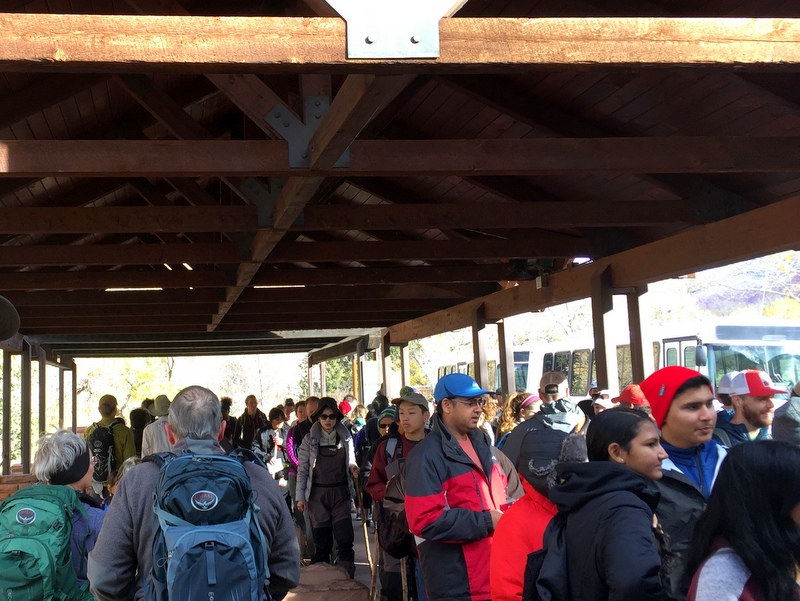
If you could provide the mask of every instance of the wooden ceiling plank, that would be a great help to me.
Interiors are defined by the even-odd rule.
[[[164,206],[75,208],[71,207],[39,207],[3,209],[0,213],[0,233],[111,233],[174,232],[205,232],[210,230],[221,232],[253,231],[258,228],[256,206],[241,206],[191,207]]]
[[[614,288],[628,288],[761,256],[767,254],[796,248],[797,242],[796,223],[785,216],[800,214],[800,194],[749,212],[694,228],[599,260],[550,275],[546,287],[538,288],[534,282],[522,282],[517,286],[389,328],[392,343],[402,343],[465,327],[471,323],[473,309],[480,305],[484,306],[486,319],[497,320],[518,314],[589,297],[592,277],[610,266],[612,270],[612,282]]]
[[[264,71],[299,73],[322,69],[374,72],[376,65],[383,65],[382,72],[415,72],[454,68],[508,71],[530,66],[597,65],[632,66],[671,65],[783,65],[800,63],[800,20],[790,19],[584,18],[475,18],[443,19],[440,23],[440,58],[347,61],[345,23],[340,18],[246,17],[214,17],[36,14],[0,13],[0,67],[8,70],[45,71],[58,70],[124,72],[155,71],[225,73]]]
[[[396,312],[413,311],[421,312],[439,310],[457,303],[455,299],[422,298],[410,299],[383,299],[378,304],[374,299],[332,300],[324,293],[320,293],[316,300],[297,300],[285,302],[237,302],[227,316],[281,313],[293,313],[304,314],[328,311],[332,313]]]
[[[355,140],[350,146],[350,168],[319,167],[313,170],[289,167],[286,143],[279,141],[182,141],[98,140],[58,141],[17,140],[0,142],[0,177],[46,176],[115,177],[151,177],[240,175],[245,176],[302,176],[288,181],[284,187],[286,197],[276,205],[275,228],[290,227],[303,205],[300,199],[311,196],[326,176],[521,175],[667,173],[796,172],[800,145],[796,136],[669,136],[656,138],[646,137],[443,140]]]
[[[208,287],[217,288],[226,286],[229,282],[227,275],[221,271],[165,271],[113,271],[95,272],[83,271],[48,273],[43,272],[3,274],[0,278],[0,290],[105,290],[111,288],[139,289],[144,288],[199,288]]]
[[[185,263],[193,265],[218,263],[223,264],[238,263],[242,260],[236,245],[224,243],[220,244],[135,244],[47,245],[4,246],[0,252],[0,266],[34,266],[87,265],[91,266],[180,264]]]
[[[634,227],[675,223],[695,223],[699,220],[689,201],[665,201],[638,200],[634,201],[563,201],[512,203],[484,203],[444,204],[316,205],[305,208],[303,224],[291,227],[295,231],[338,230],[410,230],[455,228],[472,229],[505,229],[561,227]],[[463,245],[468,248],[468,241]]]
[[[65,305],[17,307],[21,320],[26,321],[30,318],[65,318],[99,316],[112,317],[147,316],[155,314],[164,315],[208,315],[216,310],[216,304],[208,303],[175,303],[177,304],[153,305],[138,304],[126,305],[122,304],[110,305]]]
[[[22,322],[21,328],[23,333],[29,328],[60,328],[81,330],[91,327],[116,327],[128,325],[139,326],[151,325],[156,326],[191,325],[203,326],[210,322],[209,314],[174,315],[154,314],[140,315],[80,316],[67,319],[63,317],[40,316],[28,317]]]
[[[428,261],[474,259],[495,259],[593,256],[586,239],[550,236],[536,236],[509,240],[434,241],[417,240],[378,242],[349,241],[345,242],[304,242],[282,243],[266,258],[265,263],[319,262],[336,261],[398,261],[419,260]]]
[[[138,292],[103,292],[79,290],[73,291],[43,291],[21,292],[17,291],[5,292],[4,295],[19,309],[26,307],[76,306],[130,305],[135,304],[158,306],[168,306],[173,304],[184,305],[199,303],[217,303],[223,298],[222,291],[207,289],[187,290],[169,290]]]

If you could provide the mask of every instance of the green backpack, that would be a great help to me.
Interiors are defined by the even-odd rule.
[[[0,596],[5,601],[87,601],[95,599],[88,591],[88,582],[79,588],[72,560],[70,543],[73,512],[77,510],[88,520],[87,513],[75,490],[65,486],[38,484],[19,490],[0,505]]]

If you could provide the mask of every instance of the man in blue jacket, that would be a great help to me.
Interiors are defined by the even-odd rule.
[[[786,391],[776,387],[766,372],[755,370],[746,370],[735,374],[731,382],[730,395],[733,414],[728,420],[719,420],[714,431],[714,440],[728,448],[743,442],[772,439],[769,429],[774,419],[774,394],[786,394]]]

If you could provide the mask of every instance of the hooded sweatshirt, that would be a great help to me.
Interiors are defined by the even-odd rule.
[[[550,499],[557,507],[561,516],[566,518],[566,542],[568,573],[569,597],[572,601],[595,601],[599,599],[614,601],[663,601],[666,597],[659,575],[661,559],[656,546],[652,525],[653,514],[659,499],[659,494],[653,482],[626,467],[606,461],[583,463],[564,463],[557,466],[557,483],[550,491]]]

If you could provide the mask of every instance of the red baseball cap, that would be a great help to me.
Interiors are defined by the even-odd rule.
[[[645,397],[650,403],[652,415],[660,429],[661,427],[677,390],[689,379],[703,375],[699,372],[682,366],[670,366],[658,370],[640,383],[640,387]],[[713,398],[713,391],[709,386],[709,390]]]
[[[632,384],[627,386],[621,391],[619,396],[612,400],[616,403],[623,403],[635,406],[650,406],[641,388],[638,384]]]
[[[759,397],[767,397],[776,394],[786,394],[788,391],[777,388],[767,373],[759,370],[745,370],[735,375],[731,383],[732,394],[741,395],[749,395]]]

